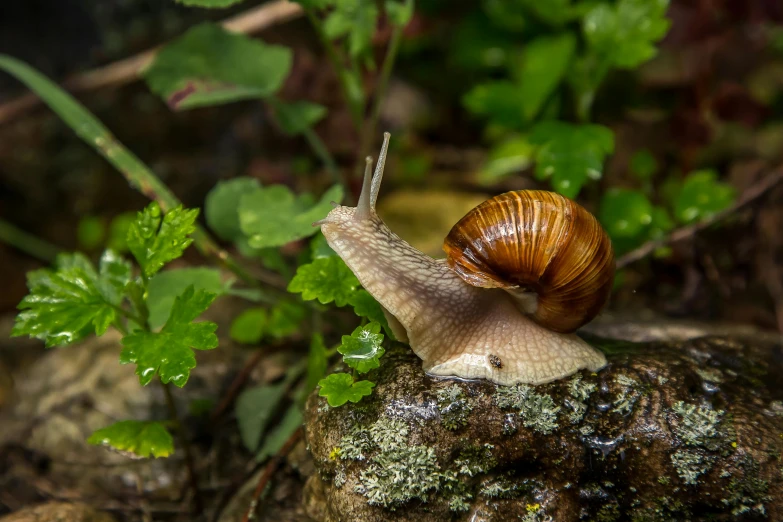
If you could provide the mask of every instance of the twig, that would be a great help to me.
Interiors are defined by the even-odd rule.
[[[202,515],[204,510],[203,505],[198,486],[198,479],[196,474],[192,450],[182,423],[179,417],[170,387],[170,384],[159,381],[163,388],[169,414],[179,436],[185,455],[185,461],[191,488],[193,493],[194,505],[197,515]]]
[[[119,86],[137,80],[141,71],[150,64],[161,45],[122,60],[71,77],[63,81],[63,87],[72,92],[83,92],[110,86]],[[298,4],[284,0],[277,0],[262,5],[228,19],[220,24],[227,30],[240,33],[253,34],[274,25],[286,22],[297,18],[303,14],[302,8]],[[34,94],[29,93],[0,105],[0,124],[5,122],[40,103],[40,98]]]
[[[264,490],[281,464],[285,461],[286,456],[290,453],[303,434],[303,428],[299,427],[288,439],[283,445],[274,457],[270,459],[260,477],[248,509],[241,522],[249,522],[251,515],[257,507],[260,498]]]
[[[783,180],[783,168],[761,179],[744,192],[740,198],[730,207],[714,214],[708,218],[693,224],[676,230],[664,237],[656,240],[649,241],[618,258],[616,264],[619,269],[644,258],[660,247],[690,238],[700,231],[724,219],[759,198]]]
[[[0,241],[12,246],[25,253],[42,261],[50,263],[53,262],[60,250],[55,246],[42,239],[28,233],[3,220],[0,219]]]

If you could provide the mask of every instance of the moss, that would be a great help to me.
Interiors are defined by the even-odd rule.
[[[510,387],[499,386],[494,395],[494,401],[501,408],[512,408],[518,410],[519,414],[523,421],[524,426],[528,427],[537,432],[544,434],[549,434],[557,428],[557,414],[561,408],[555,405],[554,401],[550,395],[536,393],[531,386],[521,384]]]
[[[692,515],[690,511],[681,501],[672,499],[668,497],[659,497],[655,502],[655,506],[636,509],[631,512],[630,517],[631,522],[670,522],[674,520],[689,520]]]
[[[485,444],[482,446],[471,446],[461,451],[459,457],[453,461],[459,473],[472,477],[479,474],[486,473],[497,465],[497,461],[492,453],[493,445],[489,444]]]
[[[611,411],[619,413],[622,415],[629,415],[633,410],[633,408],[640,395],[638,381],[626,375],[620,374],[615,377],[614,382],[618,384],[622,390],[621,395],[613,403],[614,408]]]
[[[696,485],[698,476],[706,472],[712,467],[712,460],[694,451],[688,450],[679,450],[671,455],[671,460],[678,475],[684,480],[685,484],[692,485]]]
[[[599,522],[614,522],[619,519],[620,513],[619,506],[615,503],[610,503],[612,504],[607,504],[601,507],[601,508],[596,515],[595,521]]]
[[[581,375],[576,375],[569,381],[568,388],[569,394],[574,398],[580,401],[586,401],[597,388],[597,384],[584,382],[583,383]]]
[[[442,423],[445,428],[452,431],[467,425],[467,418],[473,407],[468,401],[460,387],[453,383],[452,385],[437,391],[437,401]]]
[[[430,492],[438,488],[440,484],[440,476],[438,463],[433,449],[422,446],[412,446],[403,448],[383,451],[373,457],[369,465],[360,474],[360,484],[356,486],[356,491],[367,497],[369,504],[383,506],[392,510],[410,500],[416,498],[427,501]]]
[[[727,497],[722,499],[722,503],[731,508],[733,515],[737,516],[742,514],[754,512],[762,515],[766,515],[766,509],[763,503],[772,500],[767,494],[768,493],[769,485],[767,481],[761,479],[759,475],[759,467],[755,460],[748,457],[743,463],[744,476],[741,478],[733,478],[726,489]]]
[[[446,471],[441,475],[442,479],[442,485],[441,489],[444,493],[444,496],[448,502],[450,511],[457,512],[464,512],[470,510],[470,505],[468,501],[472,499],[473,495],[468,490],[468,486],[463,482],[458,479],[457,473],[450,471]]]
[[[721,418],[725,412],[721,410],[714,410],[708,407],[691,405],[680,401],[673,405],[673,410],[679,417],[679,423],[675,431],[676,435],[688,446],[703,447],[711,451],[716,451],[729,444],[734,440],[726,430],[721,430]]]
[[[517,480],[513,480],[507,476],[502,476],[482,483],[480,489],[480,494],[486,497],[493,498],[509,499],[516,498],[527,492],[530,488],[525,484]]]
[[[705,381],[718,384],[723,382],[723,375],[721,371],[715,368],[697,368],[696,373]]]
[[[671,481],[669,477],[664,475],[665,476],[659,476],[657,480],[658,482],[659,483],[663,485],[669,485]]]

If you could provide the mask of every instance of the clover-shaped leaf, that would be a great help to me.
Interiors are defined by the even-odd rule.
[[[11,336],[27,335],[44,341],[47,347],[71,344],[93,333],[101,336],[116,318],[122,300],[124,286],[130,279],[131,268],[129,262],[108,249],[102,256],[98,273],[84,254],[62,254],[56,259],[56,269],[42,269],[30,272],[27,277],[29,293],[18,306],[22,311],[17,317]]]
[[[146,458],[150,456],[157,457],[167,457],[173,453],[174,447],[172,436],[160,422],[150,421],[125,420],[115,423],[108,427],[97,430],[88,438],[87,443],[94,445],[106,445],[123,452],[130,452],[139,457]]]
[[[348,402],[357,403],[365,396],[370,395],[375,384],[366,380],[354,382],[350,374],[344,373],[336,373],[328,376],[317,383],[320,387],[319,396],[326,397],[329,405],[333,407],[341,406]]]
[[[679,191],[674,203],[674,214],[678,221],[685,224],[699,221],[727,208],[733,204],[736,198],[736,191],[731,185],[718,181],[716,172],[711,170],[702,170],[689,174]]]
[[[288,291],[302,294],[302,298],[306,300],[316,299],[324,305],[333,301],[338,306],[344,306],[348,303],[354,292],[359,285],[359,281],[347,265],[337,256],[316,258],[312,263],[301,265],[288,286]]]
[[[214,323],[207,321],[195,323],[193,321],[208,308],[215,298],[215,294],[202,290],[197,290],[191,285],[174,301],[169,318],[160,332],[137,330],[126,336],[122,340],[123,349],[120,355],[120,364],[136,363],[136,372],[142,385],[147,385],[157,373],[163,383],[171,382],[180,387],[185,385],[192,369],[196,367],[196,360],[192,349],[206,350],[215,348],[219,343],[215,332],[218,326]]]
[[[338,348],[338,352],[342,354],[344,362],[350,367],[356,369],[358,373],[365,373],[380,366],[379,360],[385,352],[381,345],[384,337],[381,333],[381,325],[376,322],[372,322],[366,325],[357,327],[350,335],[342,336],[342,343]]]
[[[639,191],[617,188],[608,190],[602,199],[599,214],[601,222],[612,239],[623,238],[632,238],[637,236],[651,224],[653,217],[653,206],[645,195]]]

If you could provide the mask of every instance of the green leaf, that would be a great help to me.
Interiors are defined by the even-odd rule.
[[[27,276],[29,293],[18,306],[21,311],[10,334],[15,337],[25,335],[43,340],[47,347],[71,344],[80,340],[92,333],[101,336],[118,316],[117,309],[122,303],[124,286],[130,279],[131,268],[129,263],[118,255],[108,250],[102,256],[98,273],[84,254],[60,254],[55,262],[56,270],[42,269],[29,272]]]
[[[633,238],[641,234],[652,221],[653,217],[653,206],[644,194],[639,191],[617,188],[608,190],[602,199],[599,214],[600,221],[612,239],[623,238]]]
[[[363,289],[359,289],[353,293],[349,300],[349,304],[353,307],[357,316],[366,318],[377,323],[381,324],[388,337],[395,339],[389,326],[381,305],[375,299],[370,293]]]
[[[262,461],[269,457],[276,455],[297,429],[303,425],[303,417],[301,412],[295,404],[288,408],[288,409],[283,417],[264,439],[263,445],[256,456],[256,461]]]
[[[463,98],[463,103],[467,110],[478,116],[484,117],[499,125],[512,129],[523,129],[528,121],[526,117],[526,102],[522,95],[522,90],[519,85],[507,80],[502,80],[479,84],[473,87]]]
[[[336,256],[336,252],[330,247],[324,235],[319,231],[315,237],[310,241],[311,258],[314,259]]]
[[[496,145],[491,149],[479,175],[480,180],[485,183],[493,183],[526,169],[533,161],[535,148],[526,137],[513,137]]]
[[[594,53],[600,56],[602,60],[614,67],[632,69],[654,57],[657,51],[654,44],[662,38],[669,29],[670,22],[664,17],[670,0],[620,0],[615,4],[599,3],[584,16],[582,24],[584,34],[588,44]]]
[[[286,386],[283,382],[273,385],[268,385],[249,388],[244,391],[237,397],[235,411],[241,438],[245,446],[251,452],[257,451],[263,433],[285,394]]]
[[[359,326],[353,331],[351,335],[342,336],[342,342],[337,351],[342,354],[344,362],[350,367],[356,369],[358,373],[366,373],[373,369],[378,368],[380,364],[379,359],[384,355],[385,351],[381,346],[384,336],[380,333],[381,325],[376,322],[372,322],[364,326]]]
[[[290,136],[299,135],[319,121],[327,114],[327,108],[321,105],[304,101],[300,101],[288,103],[277,101],[272,104],[274,108],[276,119],[282,131]]]
[[[174,449],[173,439],[162,423],[153,421],[146,421],[127,420],[117,422],[108,427],[97,430],[88,438],[87,443],[94,445],[106,445],[123,452],[129,452],[143,458],[154,457],[167,457],[173,453]]]
[[[555,121],[545,121],[534,126],[529,136],[530,143],[541,145],[536,152],[536,176],[540,179],[551,178],[551,183],[555,190],[567,197],[573,198],[577,195],[588,178],[599,179],[602,175],[604,158],[614,150],[614,140],[612,131],[602,125],[578,125]]]
[[[324,21],[323,30],[327,37],[333,40],[346,36],[348,40],[348,49],[351,56],[357,57],[369,50],[372,38],[375,33],[378,15],[378,9],[374,2],[370,2],[363,0],[338,0],[336,9],[331,12]]]
[[[414,0],[404,0],[400,1],[392,0],[385,0],[385,6],[386,12],[392,25],[403,27],[407,25],[412,18],[414,11]]]
[[[511,72],[520,86],[517,96],[521,98],[524,115],[527,120],[532,121],[539,112],[544,103],[560,83],[564,76],[573,55],[576,44],[574,36],[569,32],[554,36],[540,37],[527,44],[522,54],[512,62]]]
[[[189,286],[193,286],[196,290],[204,290],[217,296],[222,295],[226,289],[221,279],[221,275],[218,269],[202,267],[190,267],[160,272],[149,280],[146,300],[149,311],[149,327],[154,330],[163,326],[170,315],[171,310],[177,296],[181,295]]]
[[[119,253],[123,253],[128,251],[127,240],[128,231],[131,225],[136,219],[136,212],[126,212],[117,215],[112,220],[109,226],[108,237],[106,245],[107,248]]]
[[[286,187],[279,184],[260,188],[246,194],[240,199],[239,215],[242,232],[249,237],[249,245],[254,248],[280,246],[315,234],[319,229],[312,224],[326,215],[332,208],[331,201],[341,202],[343,194],[340,185],[335,185],[324,194],[318,203],[314,204],[308,195],[297,197]]]
[[[303,7],[307,9],[324,9],[330,7],[334,4],[336,0],[291,0],[295,3],[299,4]]]
[[[162,49],[143,74],[151,90],[166,100],[169,106],[176,110],[227,103],[243,99],[264,98],[277,92],[290,71],[292,60],[292,51],[285,47],[267,44],[240,34],[229,32],[214,24],[204,23],[194,27]]]
[[[324,344],[323,336],[319,333],[314,333],[311,340],[307,366],[306,391],[308,393],[317,387],[319,381],[324,377],[327,369],[327,355],[326,348]]]
[[[240,200],[243,195],[260,189],[261,185],[257,179],[249,177],[240,177],[225,181],[219,181],[216,185],[207,195],[205,199],[204,211],[207,224],[218,236],[225,240],[235,241],[242,236],[238,211]]]
[[[87,250],[92,250],[98,248],[101,244],[106,234],[106,227],[103,219],[97,216],[85,216],[79,220],[77,227],[77,239],[81,248]]]
[[[271,337],[277,339],[281,339],[289,336],[297,331],[302,321],[307,315],[307,309],[299,303],[293,302],[281,301],[270,309],[266,329],[267,334]]]
[[[646,149],[643,149],[635,152],[630,161],[630,170],[636,177],[643,181],[649,181],[658,168],[657,161],[650,151]]]
[[[180,257],[193,240],[189,236],[196,229],[195,222],[200,210],[196,209],[183,209],[181,205],[169,211],[161,218],[161,211],[157,202],[153,202],[136,216],[137,217],[128,230],[127,243],[129,249],[136,259],[143,272],[147,277],[151,277],[167,263]]]
[[[349,401],[353,403],[357,403],[365,396],[370,395],[375,384],[367,380],[354,382],[350,374],[344,373],[334,373],[319,381],[318,385],[320,385],[319,396],[326,397],[329,405],[333,407],[339,407]]]
[[[354,291],[359,285],[359,281],[339,256],[331,257],[315,259],[312,263],[303,265],[298,268],[296,274],[289,284],[288,291],[296,293],[302,293],[303,300],[311,300],[316,299],[324,305],[333,301],[339,306],[345,306],[349,301]]]
[[[147,385],[157,373],[163,383],[172,382],[179,387],[185,386],[192,369],[196,367],[196,358],[191,348],[203,350],[215,348],[219,343],[216,334],[217,324],[207,321],[197,323],[191,322],[209,307],[217,295],[201,290],[196,291],[192,285],[176,298],[169,318],[160,332],[156,333],[147,331],[137,330],[122,339],[123,350],[120,355],[120,364],[136,363],[136,372],[142,385]]]
[[[215,8],[225,8],[239,3],[244,0],[175,0],[176,2],[184,5],[190,7]]]
[[[731,206],[736,198],[736,191],[731,185],[718,181],[716,172],[712,170],[701,170],[689,174],[681,188],[674,203],[674,213],[677,220],[684,224],[700,221]]]
[[[230,328],[230,336],[232,340],[242,344],[257,344],[263,336],[264,330],[267,320],[267,313],[266,309],[259,307],[246,309],[232,321]]]

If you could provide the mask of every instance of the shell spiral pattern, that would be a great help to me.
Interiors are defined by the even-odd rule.
[[[503,288],[510,291],[536,292],[537,306],[532,318],[541,325],[558,332],[572,332],[594,318],[610,297],[615,267],[611,241],[595,217],[575,202],[554,192],[533,190],[521,190],[498,195],[477,206],[454,225],[444,242],[448,265],[467,283],[474,286]]]

